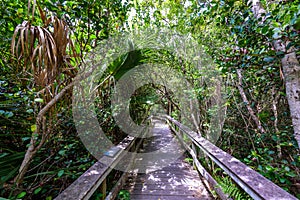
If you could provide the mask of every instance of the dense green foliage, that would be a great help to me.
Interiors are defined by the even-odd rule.
[[[265,0],[260,2],[267,12],[261,16],[264,20],[255,18],[251,9],[251,5],[245,1],[215,0],[209,2],[180,0],[154,1],[139,0],[127,1],[92,1],[79,1],[47,0],[27,3],[22,1],[2,0],[0,12],[0,49],[1,53],[0,66],[0,196],[12,199],[52,199],[77,178],[96,161],[85,148],[77,135],[72,116],[71,100],[72,92],[68,92],[44,115],[46,139],[33,158],[22,182],[17,185],[14,180],[17,175],[26,151],[32,138],[36,137],[37,144],[42,141],[41,136],[34,135],[39,126],[36,122],[37,115],[51,100],[71,82],[84,63],[85,55],[98,45],[101,41],[121,32],[150,28],[168,28],[184,34],[189,34],[196,39],[203,48],[213,59],[226,87],[225,101],[226,115],[221,136],[217,142],[217,145],[286,190],[300,198],[300,163],[299,148],[293,136],[293,130],[281,66],[281,59],[286,52],[276,51],[273,44],[275,40],[290,41],[286,49],[295,49],[299,61],[300,1],[282,1],[275,3]],[[167,51],[156,51],[151,48],[129,52],[110,64],[99,83],[105,82],[98,89],[95,102],[99,122],[109,138],[115,143],[121,141],[125,136],[117,126],[112,115],[111,101],[110,97],[113,91],[115,82],[124,74],[137,65],[150,62],[164,64],[175,69],[186,77],[192,84],[201,108],[199,129],[204,135],[208,134],[211,111],[206,107],[211,98],[208,86],[197,85],[196,81],[202,76],[182,58],[176,58]],[[11,44],[16,27],[24,21],[29,21],[32,26],[43,27],[55,35],[54,25],[45,21],[52,16],[64,21],[70,30],[70,38],[75,46],[66,51],[64,62],[58,68],[59,75],[48,85],[38,84],[37,74],[33,67],[28,67],[24,57],[16,58],[11,51]],[[176,118],[180,118],[180,106],[171,92],[167,92],[163,86],[149,84],[138,89],[132,96],[130,103],[131,118],[139,125],[156,109],[165,111]],[[240,91],[243,91],[250,105],[265,131],[261,132],[252,118]],[[242,197],[237,187],[227,187],[228,193]],[[125,191],[120,191],[119,199],[127,199],[129,194]],[[225,188],[232,183],[228,178],[219,184]],[[207,163],[206,167],[216,174],[220,173]],[[240,69],[242,73],[240,78],[236,72]],[[95,194],[99,199],[102,194]],[[115,181],[113,176],[108,179]]]

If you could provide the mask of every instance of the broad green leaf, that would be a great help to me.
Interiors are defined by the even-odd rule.
[[[285,183],[286,181],[286,179],[284,178],[279,178],[280,183]]]
[[[37,127],[35,124],[33,125],[31,125],[31,131],[34,132],[36,131]]]
[[[58,173],[58,177],[60,177],[64,174],[64,170],[60,170]]]
[[[273,171],[275,169],[271,166],[267,166],[265,167],[267,171]]]
[[[33,109],[29,109],[25,111],[28,113],[33,113]]]
[[[66,152],[66,150],[60,150],[58,153],[59,155],[64,156]]]
[[[17,198],[23,198],[27,193],[24,191],[20,193],[17,195]]]
[[[292,172],[289,172],[285,174],[288,176],[291,177],[296,177],[296,174]]]
[[[34,194],[37,194],[43,189],[40,187],[34,190]]]
[[[284,170],[289,172],[290,170],[290,169],[287,165],[284,169]]]

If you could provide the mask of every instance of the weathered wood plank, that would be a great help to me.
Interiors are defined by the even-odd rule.
[[[185,156],[179,157],[179,159],[172,163],[170,163],[166,166],[155,171],[145,174],[140,174],[132,173],[126,185],[122,188],[128,190],[131,194],[131,199],[156,199],[154,200],[163,199],[213,199],[211,194],[207,190],[199,176],[196,170],[194,170],[192,166],[185,162],[184,161]],[[161,122],[157,122],[154,126],[155,131],[153,137],[147,143],[146,141],[144,152],[150,152],[167,144],[174,136],[168,127],[168,125]],[[138,162],[135,168],[138,168]]]
[[[173,132],[179,137],[182,144],[192,157],[194,166],[195,166],[200,174],[207,180],[207,185],[205,181],[204,184],[206,184],[206,186],[212,190],[215,190],[219,197],[223,200],[231,199],[232,198],[228,198],[228,194],[227,196],[218,185],[217,181],[212,177],[200,163],[198,160],[196,153],[195,145],[193,143],[192,145],[193,149],[191,148],[184,142],[180,133],[174,129],[174,127],[169,124]]]
[[[197,197],[193,195],[191,196],[192,195],[185,196],[187,195],[182,196],[172,195],[151,195],[135,194],[131,194],[130,197],[131,200],[187,200],[191,199],[193,200],[197,198]],[[199,199],[204,200],[211,200],[211,198],[209,197],[202,197]]]

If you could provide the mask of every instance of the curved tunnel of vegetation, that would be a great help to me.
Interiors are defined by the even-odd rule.
[[[300,7],[299,1],[231,1],[192,1],[186,0],[148,1],[144,0],[120,1],[73,1],[51,0],[22,2],[24,1],[1,0],[0,36],[1,34],[0,48],[1,53],[0,67],[0,196],[9,199],[53,199],[97,160],[87,151],[77,134],[72,114],[72,91],[74,79],[83,67],[87,55],[107,38],[133,30],[165,28],[171,29],[183,34],[190,34],[212,58],[225,86],[223,106],[226,112],[226,116],[222,122],[222,132],[215,144],[257,171],[292,194],[300,198],[300,177],[299,132],[300,123],[297,115],[300,111],[299,99],[300,83],[299,57]],[[158,63],[174,69],[188,80],[199,104],[198,120],[193,129],[204,135],[209,135],[211,117],[215,114],[211,106],[214,100],[210,85],[197,83],[203,77],[187,59],[178,58],[168,51],[147,49],[133,51],[121,56],[111,63],[99,82],[95,104],[98,121],[109,139],[115,144],[119,142],[127,135],[118,127],[112,114],[111,99],[116,84],[121,77],[136,66],[147,63]],[[160,84],[148,84],[139,88],[132,94],[129,104],[130,117],[139,125],[153,113],[164,112],[181,121],[181,106],[173,91]],[[206,167],[220,177],[224,175],[208,163]],[[112,185],[118,177],[110,176],[107,181]],[[222,186],[222,178],[218,178]],[[294,97],[290,91],[295,91]],[[258,2],[258,9],[254,6]]]

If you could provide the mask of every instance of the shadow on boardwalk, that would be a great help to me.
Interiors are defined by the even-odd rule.
[[[138,174],[139,164],[139,160],[136,161],[135,169],[131,172],[127,181],[123,189],[130,191],[130,199],[135,200],[141,200],[145,199],[154,200],[172,200],[195,199],[214,199],[208,190],[207,190],[197,172],[194,168],[184,161],[184,154],[173,162],[160,169],[158,167],[154,172],[152,168],[151,172]],[[168,126],[160,121],[154,121],[154,126],[152,131],[153,135],[147,139],[143,149],[140,150],[143,152],[150,152],[159,149],[168,145],[174,136],[172,134]],[[177,146],[180,146],[179,142]]]

